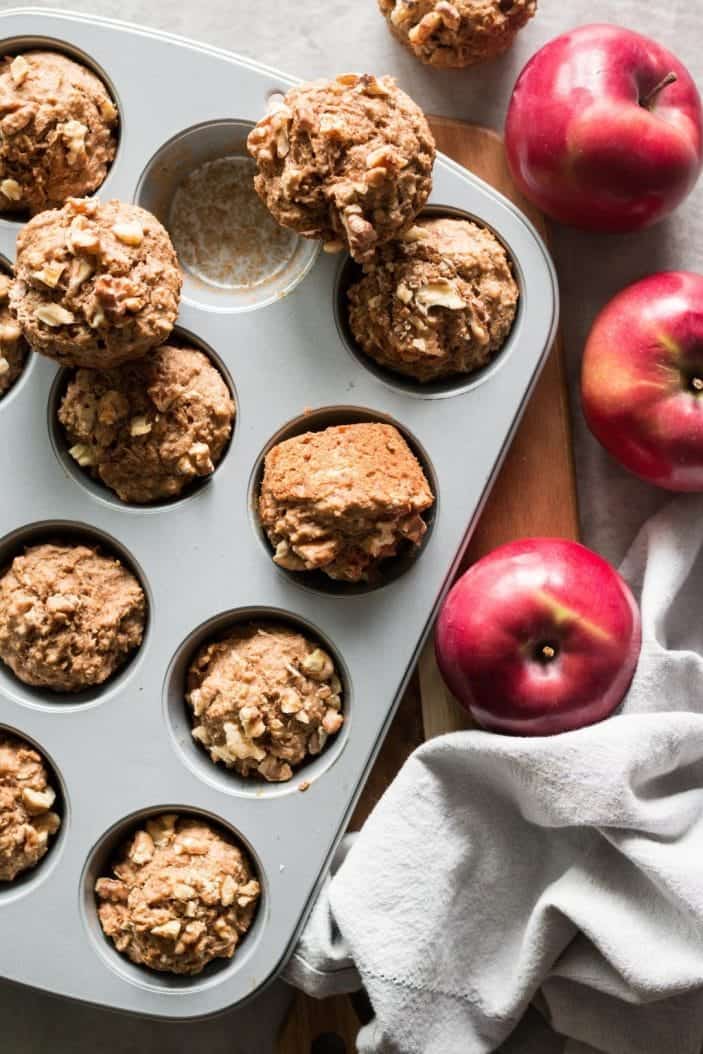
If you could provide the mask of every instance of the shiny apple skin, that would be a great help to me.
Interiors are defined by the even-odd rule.
[[[641,643],[641,625],[638,607],[626,583],[604,559],[578,543],[560,539],[529,538],[504,545],[474,564],[453,586],[440,612],[434,639],[439,668],[450,690],[481,726],[492,731],[525,736],[548,735],[572,730],[600,721],[616,709],[626,694],[637,664]],[[555,650],[554,658],[547,662],[539,658],[545,645]]]
[[[703,276],[687,272],[662,272],[648,277],[626,288],[607,304],[595,321],[587,342],[582,365],[581,390],[583,409],[589,427],[606,449],[631,472],[656,485],[673,491],[703,492]]]
[[[506,123],[506,145],[511,172],[520,190],[546,214],[565,224],[595,231],[626,232],[649,226],[673,211],[691,191],[699,175],[703,159],[703,130],[700,95],[688,71],[674,55],[647,37],[613,25],[587,25],[561,35],[542,48],[525,67],[514,88]],[[670,72],[678,79],[662,89],[649,110],[640,104]]]

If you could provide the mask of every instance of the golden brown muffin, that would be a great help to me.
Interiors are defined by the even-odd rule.
[[[102,683],[124,664],[132,651],[140,645],[143,637],[146,613],[144,592],[133,574],[117,560],[85,545],[47,543],[28,548],[24,554],[16,557],[0,579],[0,657],[23,683],[62,692],[74,692]]]
[[[424,63],[440,68],[461,68],[496,58],[510,48],[517,34],[536,13],[537,0],[378,0],[380,10],[386,18],[390,31]]]
[[[37,211],[62,206],[70,196],[82,197],[96,190],[103,182],[116,152],[117,111],[102,81],[86,67],[57,52],[35,50],[0,59],[0,211]]]
[[[7,275],[0,273],[0,399],[15,383],[23,371],[29,349],[18,324],[11,313],[9,305],[9,294],[11,286],[11,280]]]
[[[0,730],[0,882],[11,882],[21,873],[36,866],[48,851],[50,837],[60,828],[61,819],[52,809],[57,795],[50,785],[46,766],[40,754],[24,741]]]
[[[11,307],[31,348],[66,365],[108,369],[142,356],[168,338],[178,313],[182,276],[169,235],[155,217],[141,207],[114,200],[102,204],[95,199],[70,199],[63,208],[40,213],[24,227],[17,239],[16,279],[10,294]]]
[[[331,81],[317,81],[289,90],[282,105],[264,118],[249,135],[248,147],[258,166],[255,188],[277,221],[307,237],[321,239],[329,250],[347,248],[358,262],[370,258],[377,247],[407,228],[424,205],[431,191],[435,144],[427,122],[420,108],[389,78],[350,74]]]
[[[404,542],[417,546],[428,528],[422,516],[434,503],[433,494],[421,466],[396,428],[389,424],[363,423],[331,427],[291,438],[276,445],[266,455],[259,500],[259,513],[262,525],[275,549],[274,561],[283,568],[293,571],[321,570],[330,577],[353,583],[376,578],[381,562],[397,554]]]
[[[192,710],[194,723],[193,735],[208,751],[213,761],[223,763],[245,777],[258,775],[269,781],[284,781],[292,778],[294,768],[321,752],[328,739],[342,728],[341,683],[331,657],[315,643],[300,633],[281,625],[265,623],[253,623],[233,630],[222,640],[206,644],[198,653],[188,672],[187,701]]]
[[[365,265],[363,278],[349,289],[349,321],[352,334],[363,351],[382,366],[424,382],[461,374],[469,374],[487,365],[496,356],[509,335],[516,314],[519,292],[505,248],[490,231],[464,219],[421,219],[405,236],[383,247],[374,259]]]
[[[143,503],[176,496],[190,483],[213,472],[230,438],[235,409],[230,392],[220,372],[205,354],[192,348],[163,345],[145,358],[107,371],[79,369],[68,386],[57,415],[66,432],[72,458],[126,502]]]
[[[112,868],[115,877],[102,877],[97,880],[95,889],[101,926],[118,950],[134,962],[154,970],[196,976],[215,958],[231,959],[241,938],[251,926],[260,894],[260,886],[247,855],[232,838],[201,819],[163,814],[147,820],[120,852]]]

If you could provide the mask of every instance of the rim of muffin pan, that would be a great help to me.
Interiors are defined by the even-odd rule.
[[[365,595],[391,585],[406,574],[422,556],[430,541],[440,506],[440,494],[437,474],[428,453],[412,432],[391,415],[367,408],[347,405],[334,405],[308,411],[287,422],[271,437],[255,460],[247,491],[247,500],[252,527],[272,568],[298,586],[315,592],[344,597]],[[433,506],[422,515],[428,528],[419,546],[415,547],[409,542],[401,543],[401,552],[381,562],[378,579],[370,582],[353,583],[332,579],[322,571],[290,571],[274,563],[273,556],[274,550],[260,521],[257,508],[266,455],[273,447],[286,440],[310,432],[324,431],[327,427],[359,423],[380,423],[393,425],[405,440],[424,472],[435,499]]]
[[[94,499],[123,511],[140,514],[149,514],[178,507],[202,494],[213,482],[226,461],[235,442],[238,426],[240,406],[238,392],[232,374],[222,358],[210,345],[190,331],[180,326],[175,326],[171,335],[163,344],[181,347],[192,347],[202,352],[218,370],[228,388],[235,407],[231,433],[220,458],[212,473],[206,476],[196,477],[177,495],[142,504],[124,501],[109,487],[80,466],[70,454],[66,434],[58,416],[59,409],[69,384],[78,370],[74,367],[61,367],[56,374],[49,393],[47,419],[50,442],[55,455],[65,473]]]
[[[354,338],[349,324],[347,295],[349,287],[362,277],[364,269],[345,254],[338,268],[334,288],[334,316],[338,332],[343,344],[355,360],[386,386],[407,395],[428,399],[446,398],[471,392],[489,380],[506,364],[519,340],[524,312],[525,283],[519,259],[500,232],[478,215],[455,207],[440,205],[429,205],[422,210],[417,219],[451,218],[467,220],[491,232],[505,249],[519,292],[519,296],[516,315],[506,341],[492,360],[485,366],[469,374],[457,374],[431,381],[423,382],[396,372],[379,364],[362,350]]]
[[[62,692],[26,684],[18,678],[7,664],[0,659],[0,693],[23,705],[53,713],[71,713],[89,706],[100,705],[122,688],[127,680],[133,677],[141,664],[150,642],[154,608],[153,595],[147,578],[142,568],[127,548],[110,534],[88,524],[66,520],[46,520],[35,522],[16,529],[0,539],[0,577],[8,570],[14,558],[23,553],[25,548],[44,543],[77,543],[99,548],[101,554],[114,556],[134,575],[144,592],[146,603],[146,612],[142,644],[130,654],[124,664],[101,684],[89,687],[79,692]]]
[[[57,865],[64,849],[71,818],[70,804],[66,784],[59,768],[49,752],[31,736],[14,726],[0,722],[0,735],[7,734],[25,742],[40,754],[47,770],[49,784],[56,793],[56,799],[50,810],[60,815],[61,825],[57,833],[50,837],[47,852],[34,867],[22,872],[13,880],[8,882],[0,881],[0,912],[3,906],[31,893],[43,884]]]
[[[23,387],[29,376],[36,361],[36,354],[29,344],[27,344],[27,352],[21,373],[10,388],[4,395],[0,395],[0,413],[2,413],[2,409],[15,397],[19,390]],[[14,273],[12,265],[6,256],[0,253],[0,274],[5,275],[10,278],[14,278]]]
[[[254,122],[225,117],[199,123],[181,130],[164,143],[147,162],[138,180],[134,201],[157,217],[170,234],[171,210],[175,193],[186,177],[205,164],[234,157],[250,162],[254,172],[255,163],[245,147],[248,134],[255,126]],[[253,286],[235,287],[219,286],[195,275],[181,263],[184,279],[182,300],[204,310],[225,313],[240,313],[268,307],[292,292],[308,274],[318,257],[322,245],[316,240],[306,239],[290,231],[293,246],[292,255],[283,268]]]
[[[169,664],[165,678],[163,692],[164,713],[173,744],[181,759],[197,777],[216,789],[235,796],[259,799],[277,798],[292,793],[301,793],[301,783],[307,793],[330,770],[345,749],[349,737],[353,706],[353,690],[350,672],[338,648],[319,627],[298,615],[282,609],[264,606],[252,606],[225,611],[212,617],[193,630],[180,644]],[[212,760],[206,747],[192,737],[193,719],[186,698],[188,669],[203,645],[221,640],[233,630],[257,622],[263,622],[295,630],[323,648],[331,656],[342,685],[342,713],[345,720],[339,732],[329,738],[319,755],[309,757],[295,768],[291,779],[284,782],[269,782],[258,776],[244,777],[234,770]]]
[[[236,971],[246,967],[260,941],[267,922],[269,897],[268,879],[260,857],[250,842],[230,823],[217,814],[190,805],[167,803],[142,809],[120,818],[102,834],[89,853],[81,872],[79,889],[80,907],[84,927],[90,943],[102,961],[123,980],[140,988],[163,994],[176,996],[205,990],[228,981]],[[181,975],[153,970],[147,966],[134,963],[115,948],[113,941],[103,932],[98,915],[98,904],[94,886],[98,877],[112,877],[111,863],[119,850],[146,820],[165,813],[174,813],[181,817],[193,817],[207,821],[217,830],[228,835],[247,854],[255,878],[261,886],[260,897],[251,927],[241,939],[231,959],[214,959],[197,975]]]
[[[115,83],[102,66],[87,53],[73,43],[56,38],[33,34],[10,37],[0,41],[0,55],[7,56],[21,54],[31,50],[49,51],[58,53],[86,67],[101,80],[118,111],[119,118],[115,132],[116,148],[115,155],[109,167],[104,182],[87,196],[92,197],[102,197],[120,157],[124,131],[124,109]],[[0,211],[0,222],[19,228],[31,218],[28,210],[18,212]],[[109,188],[105,196],[110,198]]]

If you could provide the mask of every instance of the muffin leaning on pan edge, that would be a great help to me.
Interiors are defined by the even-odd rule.
[[[177,315],[183,278],[168,233],[154,216],[137,206],[115,200],[101,203],[95,199],[70,199],[62,209],[45,211],[34,217],[18,235],[15,279],[10,294],[10,306],[30,347],[65,365],[93,368],[110,368],[142,356],[168,338]]]
[[[290,89],[281,103],[257,124],[248,136],[248,147],[258,166],[255,188],[277,221],[304,236],[322,240],[329,251],[347,248],[357,262],[369,259],[377,247],[409,227],[425,203],[431,190],[435,145],[427,120],[419,107],[387,76],[346,74],[329,81],[316,81]]]

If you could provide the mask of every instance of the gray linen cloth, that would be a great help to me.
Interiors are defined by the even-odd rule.
[[[352,990],[363,981],[377,1016],[358,1036],[361,1054],[482,1054],[496,1050],[517,1025],[536,996],[554,1031],[577,1043],[565,1046],[568,1054],[586,1050],[614,1054],[699,1054],[703,1035],[703,677],[700,584],[703,537],[703,497],[676,498],[643,528],[622,568],[642,601],[644,642],[641,662],[621,712],[598,725],[557,736],[528,739],[472,731],[439,737],[415,751],[353,842],[346,844],[287,971],[287,979],[315,995]]]

